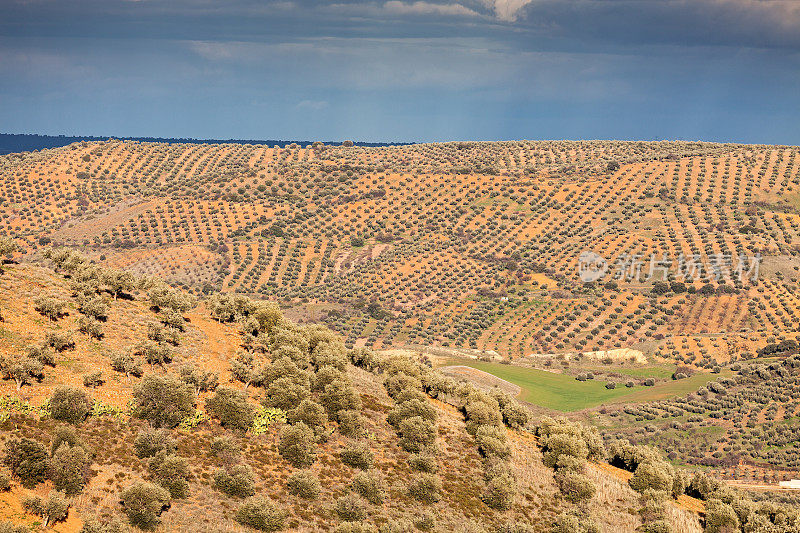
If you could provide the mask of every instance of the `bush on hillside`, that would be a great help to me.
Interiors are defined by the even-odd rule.
[[[71,386],[60,385],[55,388],[50,399],[50,410],[51,418],[71,423],[72,424],[77,424],[84,420],[90,411],[92,406],[85,391]]]
[[[44,482],[47,476],[48,462],[48,456],[47,449],[40,442],[27,438],[12,440],[6,443],[3,464],[8,467],[12,474],[18,477],[24,487],[29,489],[34,487],[38,484]]]
[[[172,428],[194,413],[195,407],[195,397],[192,387],[182,382],[174,376],[147,374],[134,390],[134,406],[133,413],[138,417],[148,421],[154,426]]]
[[[308,500],[316,500],[319,496],[321,492],[321,485],[319,480],[312,472],[302,470],[292,473],[287,480],[287,488],[289,493]]]
[[[170,506],[170,494],[166,489],[157,484],[146,482],[137,482],[124,490],[121,495],[121,503],[124,511],[132,525],[145,530],[154,528],[158,523],[158,519],[163,510]]]

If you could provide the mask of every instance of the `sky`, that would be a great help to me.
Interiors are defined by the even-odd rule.
[[[335,0],[329,3],[315,0],[0,0],[0,133],[259,139],[402,141],[549,139],[674,139],[800,145],[800,0]]]

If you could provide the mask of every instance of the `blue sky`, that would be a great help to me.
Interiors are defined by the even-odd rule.
[[[183,0],[0,0],[0,132],[216,138],[401,141],[536,139],[681,139],[785,144],[800,144],[800,0],[474,0],[452,1]]]

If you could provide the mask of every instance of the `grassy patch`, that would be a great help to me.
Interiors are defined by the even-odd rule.
[[[606,403],[633,402],[642,402],[669,398],[686,394],[715,379],[720,376],[713,374],[697,374],[687,379],[657,383],[654,387],[641,387],[627,388],[619,384],[616,389],[606,389],[604,380],[578,381],[572,376],[530,368],[476,361],[469,359],[451,358],[447,364],[468,366],[491,374],[519,386],[522,390],[519,399],[536,405],[555,410],[568,412],[596,406]]]

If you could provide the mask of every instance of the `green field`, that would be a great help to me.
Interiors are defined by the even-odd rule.
[[[578,381],[572,376],[530,368],[476,361],[471,359],[451,358],[446,364],[468,366],[491,374],[519,386],[522,390],[519,399],[532,404],[559,411],[574,411],[605,404],[625,402],[641,402],[668,398],[689,393],[720,376],[711,374],[697,374],[685,380],[660,382],[652,387],[639,386],[631,388],[620,385],[615,389],[606,389],[604,380]]]

